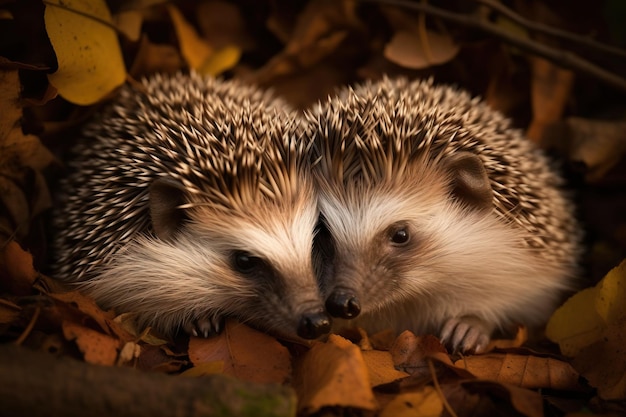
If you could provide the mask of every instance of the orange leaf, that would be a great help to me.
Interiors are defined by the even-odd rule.
[[[384,55],[388,60],[406,68],[413,69],[423,69],[435,65],[442,64],[451,60],[459,51],[459,46],[454,42],[450,36],[441,35],[434,32],[428,31],[423,32],[427,35],[423,38],[416,34],[410,31],[401,30],[395,33],[391,40],[384,48]]]
[[[79,350],[83,353],[85,361],[95,364],[104,365],[114,365],[117,357],[117,350],[120,345],[118,340],[89,328],[70,321],[64,321],[62,326],[64,337],[68,340],[75,340]]]
[[[178,37],[181,52],[185,60],[192,69],[199,69],[204,63],[213,53],[213,48],[204,40],[198,35],[194,27],[188,22],[180,11],[174,5],[168,5],[168,10]]]
[[[497,339],[491,340],[489,344],[485,350],[485,352],[489,352],[495,349],[504,349],[520,347],[528,340],[528,329],[524,326],[518,326],[518,330],[514,339]]]
[[[209,362],[224,361],[224,373],[247,381],[267,383],[271,382],[278,383],[284,383],[291,374],[291,360],[288,350],[273,337],[250,328],[243,324],[232,321],[227,321],[225,328],[221,335],[207,339],[195,337],[191,337],[189,343],[189,358],[195,366]]]
[[[372,387],[389,383],[409,376],[409,374],[405,372],[396,370],[393,363],[391,353],[387,351],[373,350],[362,351],[363,358],[367,367],[370,382]]]
[[[331,334],[327,343],[317,342],[302,358],[295,370],[294,385],[299,401],[299,408],[301,412],[305,410],[309,413],[314,413],[324,407],[348,407],[371,411],[378,407],[371,388],[367,368],[360,350],[356,345],[337,335]]]
[[[553,358],[508,354],[492,353],[492,354],[469,356],[455,362],[456,366],[466,369],[478,378],[494,380],[500,382],[531,389],[546,388],[561,390],[575,390],[578,386],[579,375],[570,364]]]

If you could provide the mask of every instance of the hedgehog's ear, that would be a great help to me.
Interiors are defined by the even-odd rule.
[[[469,152],[460,152],[456,154],[446,157],[444,163],[452,179],[452,193],[455,197],[469,206],[481,210],[491,210],[492,207],[493,193],[486,170],[482,162],[478,156]]]
[[[149,200],[150,212],[153,230],[158,237],[163,240],[169,240],[173,239],[179,230],[185,218],[184,211],[179,207],[186,202],[184,198],[185,193],[183,185],[178,181],[168,177],[155,180],[149,187]]]

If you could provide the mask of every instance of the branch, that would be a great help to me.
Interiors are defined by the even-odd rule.
[[[295,416],[296,400],[294,390],[278,385],[266,385],[249,383],[221,375],[214,375],[198,378],[168,375],[154,372],[144,372],[128,368],[95,366],[65,357],[59,357],[4,343],[0,348],[0,414],[9,416],[51,417],[98,416],[139,417],[182,416],[186,417],[227,415],[248,416]]]
[[[495,25],[466,14],[461,14],[434,7],[426,3],[418,3],[406,0],[358,0],[362,2],[375,3],[396,6],[425,13],[465,26],[475,28],[499,38],[508,43],[528,52],[542,57],[559,65],[594,77],[626,92],[626,79],[621,77],[567,51],[561,51],[545,45],[522,38]]]
[[[580,35],[559,29],[537,22],[528,19],[518,14],[511,9],[502,4],[492,0],[473,0],[479,3],[494,10],[520,25],[533,32],[542,34],[574,43],[609,54],[615,55],[626,59],[626,51],[622,49],[598,42],[589,37]]]

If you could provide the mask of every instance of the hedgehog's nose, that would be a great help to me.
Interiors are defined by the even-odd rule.
[[[359,315],[361,309],[359,300],[353,293],[345,290],[336,290],[328,297],[325,304],[327,310],[331,316],[347,319],[351,319]]]
[[[305,339],[315,339],[329,332],[331,327],[331,319],[325,312],[320,310],[315,312],[303,314],[300,320],[297,331],[299,336]]]

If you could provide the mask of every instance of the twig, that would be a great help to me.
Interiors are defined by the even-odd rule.
[[[428,367],[430,372],[433,379],[434,387],[440,398],[444,407],[451,416],[456,417],[458,416],[447,400],[439,384],[435,368],[433,362],[433,358],[427,358]]]
[[[537,22],[528,19],[516,13],[516,12],[502,4],[492,0],[473,0],[494,10],[520,25],[533,32],[539,33],[581,45],[590,48],[595,49],[608,54],[616,55],[626,59],[626,51],[622,49],[596,41],[589,37],[562,30]]]
[[[461,14],[434,7],[426,3],[417,3],[406,0],[358,0],[364,2],[396,6],[426,13],[462,25],[478,29],[495,36],[521,49],[547,59],[561,66],[575,70],[592,76],[626,92],[626,79],[621,77],[567,51],[560,51],[546,45],[534,42],[520,37],[493,24],[466,14]]]

